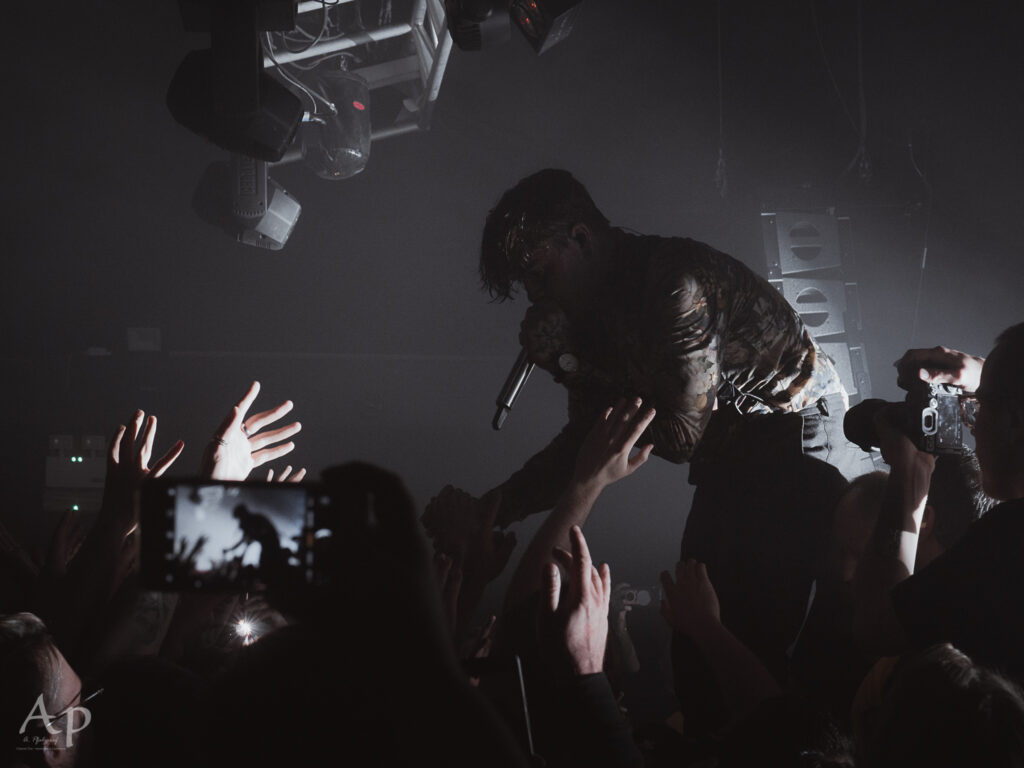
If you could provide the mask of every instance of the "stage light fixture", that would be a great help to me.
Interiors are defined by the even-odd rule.
[[[336,64],[319,66],[307,80],[310,87],[316,89],[331,108],[312,117],[303,127],[302,141],[306,163],[319,177],[330,180],[340,180],[356,175],[364,169],[368,161],[371,146],[370,93],[366,80],[359,75],[340,68]]]
[[[269,161],[279,160],[294,139],[303,115],[302,105],[298,97],[264,71],[260,32],[270,30],[289,30],[295,27],[295,3],[289,0],[180,0],[182,16],[187,28],[209,30],[212,43],[209,49],[190,52],[178,67],[168,88],[166,101],[171,114],[181,124],[225,149]]]
[[[230,162],[216,162],[208,166],[193,196],[192,207],[200,218],[240,242],[252,246],[272,250],[279,250],[284,247],[301,213],[301,204],[269,176],[266,162],[235,153]]]
[[[445,5],[448,28],[454,43],[462,50],[478,50],[509,41],[511,34],[511,27],[507,0],[446,0]]]
[[[568,37],[571,32],[583,0],[512,0],[510,9],[513,20],[538,54],[543,53],[559,42]]]
[[[301,204],[268,175],[267,162],[237,153],[232,156],[233,177],[232,196],[232,213],[240,228],[236,236],[239,242],[270,250],[280,250],[286,243],[301,213]]]

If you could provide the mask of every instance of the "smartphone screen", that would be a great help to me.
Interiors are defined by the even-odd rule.
[[[147,488],[142,501],[143,574],[147,583],[167,589],[212,590],[231,589],[274,580],[287,571],[312,573],[312,551],[309,545],[316,495],[301,485],[257,483],[224,483],[193,481],[160,483]]]

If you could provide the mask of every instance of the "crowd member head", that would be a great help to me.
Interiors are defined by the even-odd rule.
[[[566,170],[545,169],[525,178],[504,194],[486,219],[481,247],[480,272],[483,286],[495,299],[504,300],[512,297],[517,283],[524,287],[532,303],[547,298],[568,311],[582,289],[587,287],[587,262],[595,247],[595,240],[608,230],[608,221],[596,206],[584,186]]]
[[[953,765],[981,765],[993,768],[1024,766],[1024,698],[1019,688],[1002,676],[977,665],[965,654],[947,643],[931,647],[904,661],[896,672],[872,724],[865,724],[867,742],[860,747],[865,759],[863,764],[871,768]]]
[[[0,766],[16,768],[44,766],[54,768],[75,765],[82,736],[77,731],[84,729],[82,712],[78,709],[56,717],[79,705],[82,688],[81,680],[55,645],[46,627],[40,619],[31,613],[19,613],[0,617],[0,743]]]
[[[994,498],[1003,501],[1024,497],[1024,322],[1005,330],[997,339],[996,345],[985,362],[976,396],[978,408],[972,429],[982,473],[982,481],[985,492]]]

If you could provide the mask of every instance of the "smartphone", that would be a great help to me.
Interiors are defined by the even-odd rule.
[[[331,501],[322,486],[258,482],[221,482],[206,480],[158,480],[146,482],[139,497],[142,579],[147,588],[168,591],[235,591],[252,589],[261,585],[316,584],[319,576],[315,554],[323,540],[333,535],[329,529],[318,525]]]

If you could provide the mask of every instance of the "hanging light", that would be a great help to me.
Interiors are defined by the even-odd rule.
[[[305,162],[319,177],[330,180],[340,180],[356,175],[364,169],[369,159],[371,140],[370,95],[368,83],[363,77],[333,64],[319,66],[307,80],[310,87],[316,89],[329,105],[313,116],[303,125],[303,139]]]

